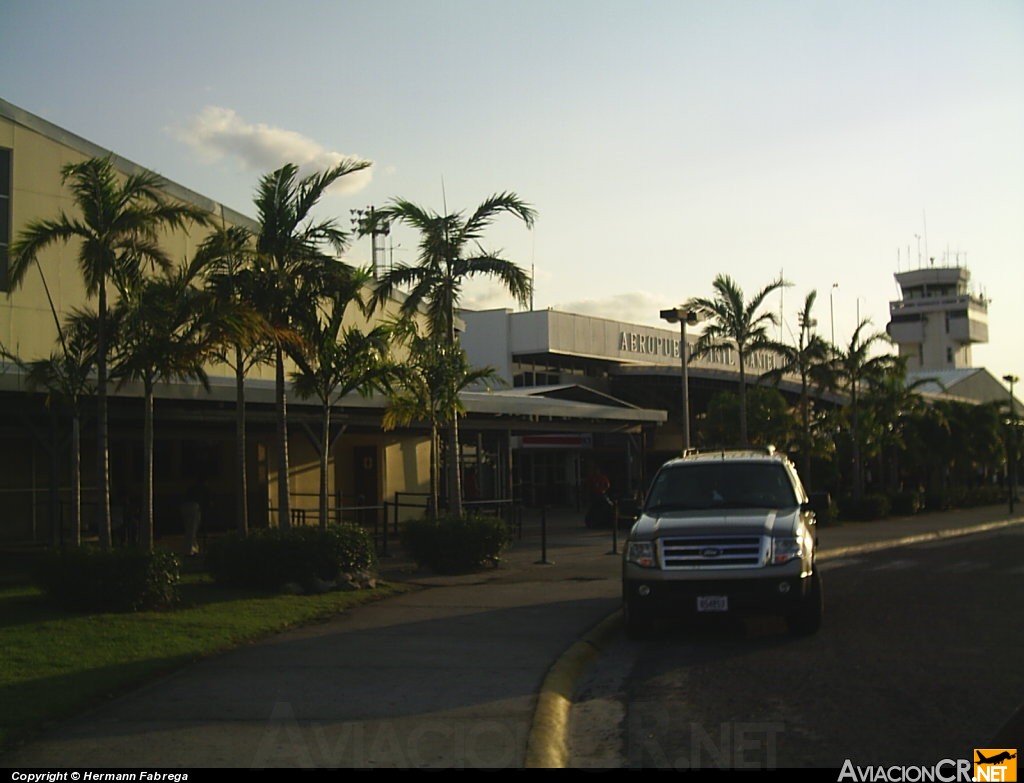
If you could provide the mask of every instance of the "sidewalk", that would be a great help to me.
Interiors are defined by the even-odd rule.
[[[2,760],[6,767],[171,769],[308,767],[327,768],[510,768],[562,766],[570,700],[575,680],[599,652],[603,640],[619,632],[619,567],[624,534],[584,529],[581,514],[551,513],[542,532],[538,513],[531,516],[499,567],[468,575],[439,576],[418,570],[395,550],[383,563],[383,578],[418,585],[420,589],[362,607],[322,624],[291,631],[195,665],[101,707]],[[869,523],[850,523],[820,528],[821,558],[843,557],[859,551],[1010,523],[1005,505]]]

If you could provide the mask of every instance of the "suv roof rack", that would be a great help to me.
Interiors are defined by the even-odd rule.
[[[681,454],[681,457],[685,457],[706,454],[731,454],[744,453],[763,454],[769,456],[773,456],[778,453],[776,447],[772,444],[764,446],[728,446],[704,448],[692,447],[684,449]]]

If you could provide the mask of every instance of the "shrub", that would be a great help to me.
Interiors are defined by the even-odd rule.
[[[971,488],[963,487],[954,487],[927,494],[925,498],[925,507],[930,511],[950,510],[956,508],[965,508],[984,505],[993,505],[1005,501],[1007,497],[1007,489],[1002,486],[989,484]]]
[[[921,511],[924,507],[924,500],[922,493],[914,491],[905,491],[894,494],[891,499],[891,510],[893,514],[904,516],[913,515]]]
[[[245,539],[234,534],[213,542],[208,548],[206,564],[213,578],[221,584],[276,591],[286,584],[295,583],[307,590],[314,590],[318,583],[334,582],[344,575],[375,570],[377,562],[372,539],[367,531],[357,525],[343,524],[325,527],[304,527],[285,530],[278,528],[254,530]]]
[[[968,492],[968,501],[971,506],[993,505],[1008,500],[1008,490],[1004,487],[993,485],[985,485],[972,488]]]
[[[881,519],[889,515],[890,503],[888,496],[876,494],[866,495],[859,500],[847,496],[840,505],[840,515],[843,520],[865,521]]]
[[[66,610],[88,612],[123,612],[170,607],[177,602],[180,577],[180,562],[175,554],[164,551],[150,551],[138,548],[121,548],[105,551],[89,546],[74,549],[54,550],[40,565],[37,582],[51,602]]]
[[[402,529],[401,542],[403,549],[421,566],[442,574],[464,573],[497,563],[509,542],[508,528],[500,518],[491,516],[471,515],[464,517],[441,517],[435,520],[427,518],[406,522]]]
[[[945,511],[953,508],[953,505],[950,493],[944,490],[925,493],[925,508],[929,511]]]

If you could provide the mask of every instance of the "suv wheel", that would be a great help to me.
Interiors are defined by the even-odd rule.
[[[623,608],[625,632],[627,637],[634,640],[646,638],[650,635],[651,629],[651,622],[649,618],[644,616],[642,612],[631,606],[632,602],[627,599],[623,604]]]
[[[824,604],[823,590],[820,576],[816,569],[811,576],[811,582],[810,589],[798,608],[786,618],[788,629],[792,634],[800,636],[815,634],[820,628],[823,620]]]

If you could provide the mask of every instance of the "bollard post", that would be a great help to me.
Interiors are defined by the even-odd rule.
[[[541,511],[541,540],[542,548],[541,559],[534,563],[538,565],[553,565],[553,563],[547,559],[547,525],[546,506],[542,504]]]
[[[388,528],[389,524],[388,513],[388,501],[384,500],[383,503],[383,529],[382,552],[382,556],[387,557],[388,555]]]
[[[617,546],[619,519],[619,510],[618,501],[613,502],[612,521],[612,549],[608,554],[614,555],[618,554]]]

